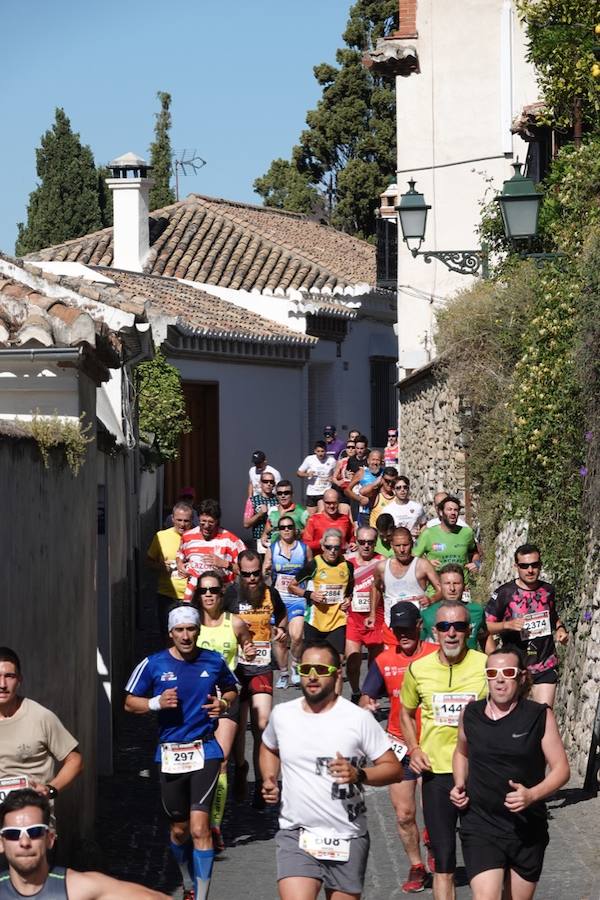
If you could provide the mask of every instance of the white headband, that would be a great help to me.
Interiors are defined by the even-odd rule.
[[[198,611],[193,607],[189,605],[185,605],[174,608],[169,614],[168,619],[168,630],[170,631],[175,627],[181,625],[194,625],[199,627],[200,623],[200,619]]]

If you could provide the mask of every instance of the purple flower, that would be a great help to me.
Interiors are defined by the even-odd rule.
[[[584,621],[589,623],[591,621],[592,617],[592,613],[590,610],[586,610],[583,615],[583,619]]]
[[[579,470],[579,472],[580,476],[584,477],[587,476],[588,472],[588,468],[585,466],[581,466]]]
[[[591,442],[593,438],[593,432],[591,431],[586,431],[584,436],[586,441],[589,442]]]

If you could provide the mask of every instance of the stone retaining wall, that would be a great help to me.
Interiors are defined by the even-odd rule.
[[[406,474],[411,479],[411,495],[424,504],[429,514],[434,494],[442,489],[458,496],[465,504],[465,449],[460,420],[462,412],[460,401],[450,389],[443,373],[434,361],[413,373],[399,383],[400,425],[399,439],[400,451],[399,467],[401,474]]]

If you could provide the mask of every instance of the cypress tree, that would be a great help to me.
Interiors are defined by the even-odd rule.
[[[16,255],[22,255],[90,233],[102,227],[102,220],[98,195],[98,177],[90,147],[81,143],[79,134],[72,131],[69,119],[62,108],[56,108],[54,125],[41,137],[41,145],[36,151],[36,170],[40,183],[30,195],[27,212],[27,224],[18,223],[18,235],[15,249]]]
[[[378,38],[390,34],[397,26],[398,0],[357,0],[352,6],[343,39],[346,46],[336,52],[337,67],[326,63],[315,66],[314,75],[323,92],[315,108],[306,114],[307,128],[301,133],[298,144],[292,149],[290,161],[274,160],[265,175],[254,182],[254,189],[267,204],[298,211],[306,211],[307,198],[315,192],[322,197],[330,223],[347,232],[368,238],[375,234],[375,212],[379,204],[379,194],[385,189],[396,168],[395,109],[394,85],[368,71],[361,63],[365,51],[374,47]]]
[[[174,193],[170,186],[170,180],[172,167],[171,152],[171,145],[169,132],[171,125],[171,116],[170,112],[171,98],[170,93],[158,91],[157,95],[161,106],[160,112],[156,114],[155,133],[155,139],[151,145],[150,149],[152,172],[154,183],[149,195],[150,210],[159,209],[175,202]]]

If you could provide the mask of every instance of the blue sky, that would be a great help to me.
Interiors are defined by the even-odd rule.
[[[287,157],[303,126],[306,111],[316,103],[320,93],[311,68],[321,61],[333,62],[352,0],[187,0],[147,0],[141,3],[89,0],[2,0],[3,57],[0,78],[5,139],[0,142],[0,250],[13,253],[17,221],[25,221],[29,193],[36,186],[35,151],[41,136],[53,122],[55,108],[62,105],[83,142],[90,145],[98,165],[131,150],[146,156],[153,134],[158,89],[172,93],[172,148],[195,148],[208,164],[196,175],[181,180],[180,196],[195,192],[260,203],[252,188],[253,179],[264,173],[273,157]]]

